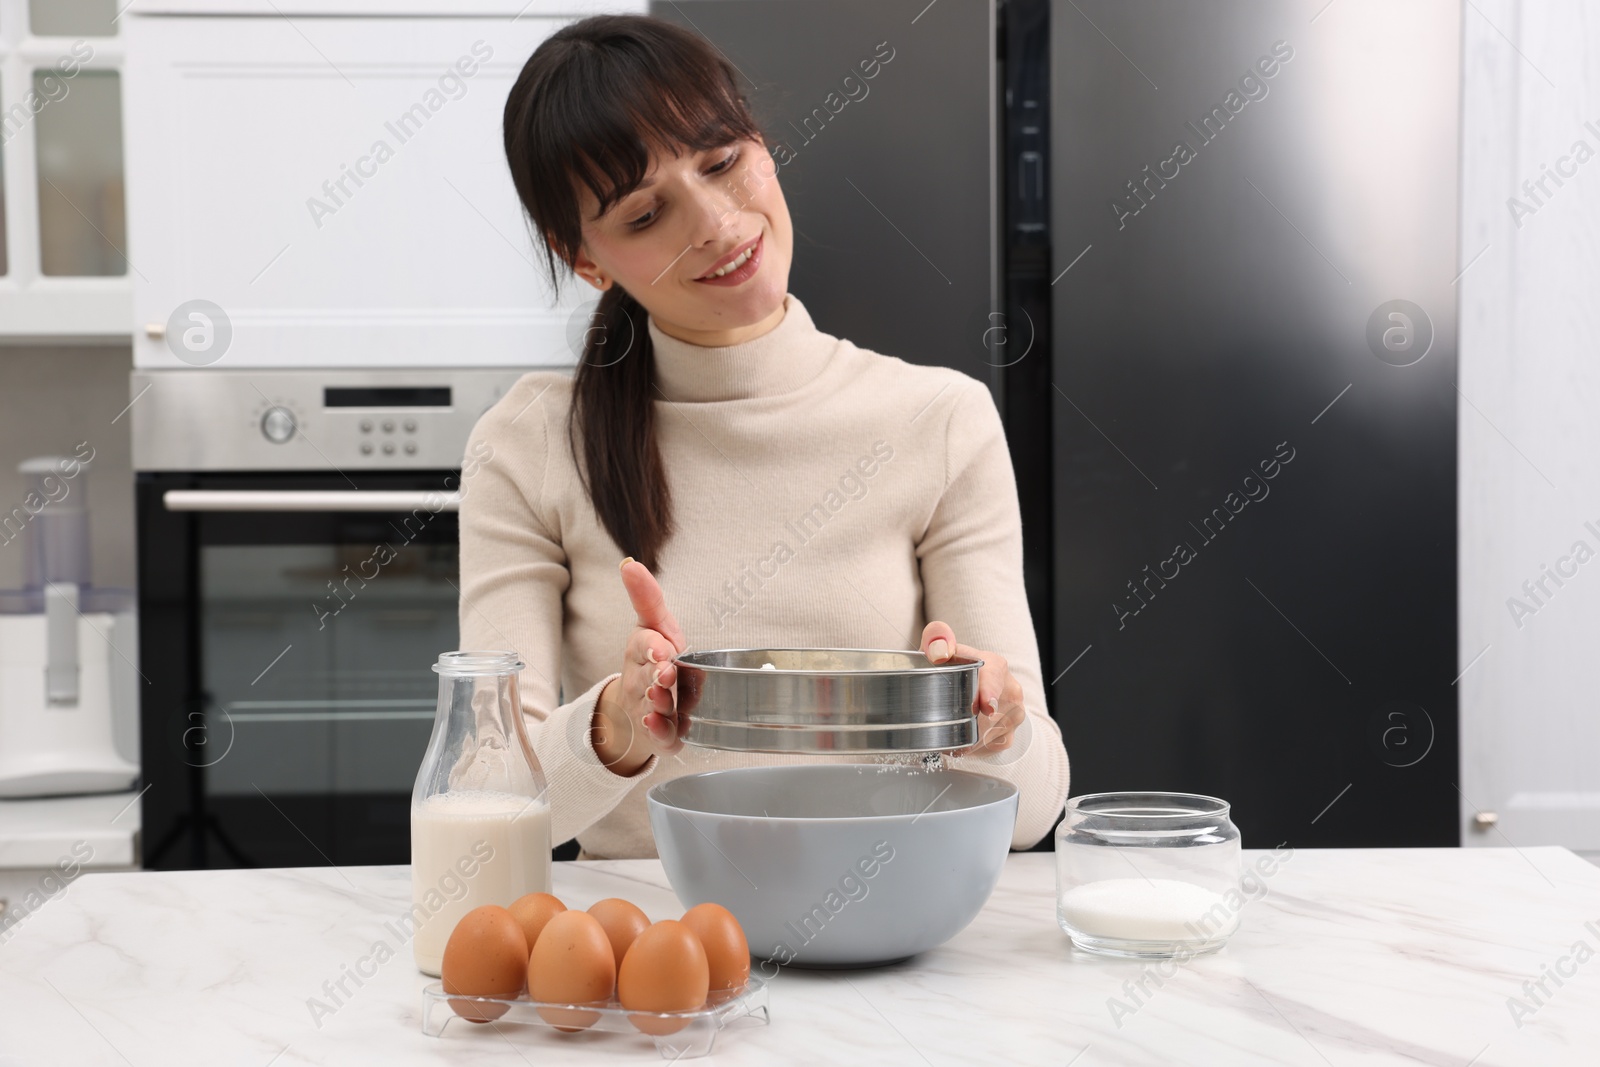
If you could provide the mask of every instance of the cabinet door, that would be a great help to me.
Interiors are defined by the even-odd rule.
[[[567,285],[556,307],[504,160],[500,122],[507,91],[536,45],[572,18],[528,15],[518,18],[130,17],[126,84],[130,240],[140,251],[134,295],[136,366],[185,367],[161,334],[191,300],[218,306],[231,336],[219,359],[231,367],[571,365],[566,322],[590,290]]]
[[[1600,452],[1600,364],[1595,358],[1600,332],[1591,310],[1600,281],[1600,190],[1592,160],[1600,101],[1600,30],[1582,0],[1503,0],[1465,18],[1461,268],[1461,441],[1459,665],[1462,719],[1459,799],[1465,846],[1515,847],[1538,869],[1550,867],[1532,848],[1558,844],[1600,860],[1600,721],[1594,710],[1600,682],[1600,587],[1600,505],[1594,459]],[[1495,28],[1512,27],[1525,55],[1508,47]]]
[[[131,260],[125,230],[121,80],[124,46],[113,3],[96,0],[0,0],[0,339],[12,344],[42,338],[99,343],[125,336],[129,328]]]

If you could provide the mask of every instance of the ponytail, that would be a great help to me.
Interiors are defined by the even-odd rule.
[[[622,549],[654,571],[659,567],[660,553],[673,528],[670,492],[655,428],[654,357],[645,308],[615,282],[602,295],[584,336],[583,352],[575,371],[567,427],[569,444],[578,462],[579,476],[603,526]]]

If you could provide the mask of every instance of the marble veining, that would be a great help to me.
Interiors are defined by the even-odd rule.
[[[1449,850],[1295,850],[1243,909],[1240,931],[1223,951],[1175,967],[1077,954],[1055,924],[1053,856],[1014,853],[992,900],[972,925],[943,947],[897,965],[844,973],[784,969],[770,982],[772,1025],[727,1030],[707,1064],[1038,1065],[1080,1066],[1428,1064],[1443,1067],[1600,1065],[1600,870],[1561,848]],[[430,980],[416,972],[397,920],[409,907],[410,873],[405,866],[85,875],[0,944],[0,1065],[386,1064],[662,1063],[651,1043],[628,1035],[559,1035],[532,1027],[451,1025],[440,1039],[422,1035],[420,990]],[[655,920],[682,913],[656,860],[559,863],[554,890],[573,907],[614,895],[634,900]]]

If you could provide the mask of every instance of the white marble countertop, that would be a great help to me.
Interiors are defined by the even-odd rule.
[[[140,829],[141,807],[133,801],[141,794],[131,790],[124,792],[83,796],[17,799],[0,799],[0,869],[52,868],[64,859],[76,859],[85,867],[124,867],[136,864],[135,839]]]
[[[1077,955],[1054,922],[1052,856],[1016,853],[986,910],[952,942],[908,962],[868,971],[818,973],[786,968],[770,982],[771,1025],[723,1032],[708,1064],[903,1064],[1194,1065],[1338,1067],[1397,1063],[1484,1067],[1600,1063],[1600,871],[1561,848],[1448,850],[1296,850],[1244,909],[1242,928],[1222,952],[1190,961],[1134,999],[1145,964]],[[407,867],[85,875],[19,926],[0,948],[0,1065],[149,1065],[432,1064],[663,1063],[652,1044],[635,1034],[560,1035],[532,1026],[451,1024],[438,1039],[420,1032],[422,976],[386,924],[410,907]],[[656,860],[558,864],[553,888],[572,907],[617,894],[639,903],[654,920],[681,913]],[[315,1022],[309,1003],[381,943],[398,950],[329,1015]]]

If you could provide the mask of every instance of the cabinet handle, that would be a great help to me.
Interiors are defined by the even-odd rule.
[[[461,496],[460,491],[402,490],[190,490],[175,489],[164,491],[163,502],[168,511],[223,512],[359,512],[459,511]]]

